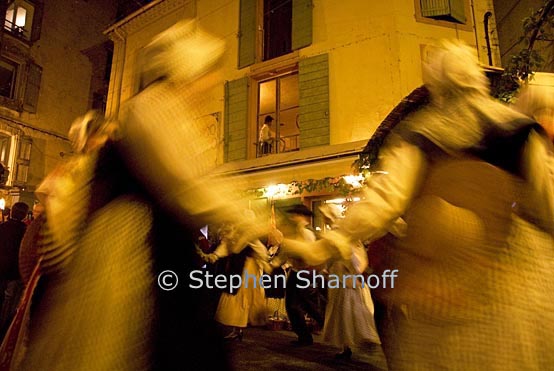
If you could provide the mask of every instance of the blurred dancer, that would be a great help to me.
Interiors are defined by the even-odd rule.
[[[316,271],[316,267],[308,265],[300,259],[290,259],[286,252],[282,252],[271,262],[276,268],[286,262],[291,265],[289,273],[287,278],[285,292],[285,304],[287,315],[290,321],[292,329],[299,338],[293,342],[293,346],[308,346],[313,344],[313,338],[311,331],[306,322],[306,315],[315,320],[320,327],[323,327],[325,316],[325,304],[326,300],[323,289],[318,287],[301,287],[299,276],[300,272],[304,273]],[[286,211],[295,228],[293,236],[296,240],[312,242],[316,241],[315,233],[309,228],[313,212],[303,204],[293,206]]]
[[[373,317],[374,309],[369,287],[358,281],[355,286],[352,281],[348,281],[348,287],[328,288],[328,299],[325,316],[325,323],[323,327],[323,340],[343,350],[336,355],[336,359],[350,359],[352,355],[352,347],[366,343],[380,344]],[[330,261],[329,268],[329,273],[338,277],[346,275],[358,275],[363,273],[368,266],[367,254],[363,246],[359,244],[349,260],[337,258]],[[342,217],[342,211],[340,207],[334,204],[327,203],[319,208],[324,217],[325,222],[332,230],[337,228],[337,223]]]
[[[541,127],[523,115],[492,99],[489,95],[487,79],[478,65],[474,50],[458,43],[445,42],[424,64],[424,82],[430,94],[430,101],[408,116],[394,128],[381,149],[377,166],[388,174],[370,177],[361,201],[350,208],[336,230],[325,234],[324,239],[308,249],[297,241],[285,240],[281,246],[291,254],[302,256],[309,264],[317,264],[337,256],[348,259],[352,253],[351,245],[359,240],[372,242],[383,237],[381,277],[385,278],[386,269],[399,269],[394,288],[383,288],[378,298],[386,308],[388,316],[380,328],[380,336],[390,369],[396,370],[523,370],[549,369],[554,362],[553,346],[550,339],[554,329],[553,277],[554,261],[554,197],[550,156],[552,148]],[[404,217],[408,225],[406,238],[396,238],[386,232],[398,217]]]
[[[240,251],[233,251],[236,229],[231,225],[222,226],[220,234],[222,238],[220,243],[214,252],[203,256],[208,263],[215,263],[220,259],[227,258],[228,268],[226,275],[239,275],[243,281],[241,287],[232,291],[226,290],[221,294],[215,315],[215,320],[223,325],[231,327],[232,331],[223,338],[227,340],[242,340],[243,332],[247,325],[262,326],[266,324],[266,314],[264,289],[260,284],[260,276],[263,271],[263,263],[266,259],[266,254],[259,256],[249,245]]]
[[[27,342],[16,351],[12,364],[19,364],[18,370],[79,370],[140,370],[227,369],[227,361],[213,322],[213,309],[205,307],[201,290],[190,289],[190,273],[195,267],[195,231],[207,224],[219,224],[233,220],[243,241],[250,241],[262,224],[241,218],[242,207],[235,203],[235,184],[225,179],[209,179],[210,163],[206,153],[209,149],[196,125],[197,109],[204,94],[217,80],[214,74],[224,50],[223,42],[199,29],[195,21],[184,21],[163,32],[145,48],[145,58],[140,70],[141,91],[127,102],[117,125],[94,114],[88,115],[74,124],[70,132],[76,155],[43,191],[46,223],[38,250],[44,295],[33,299]],[[178,283],[173,289],[160,285]],[[158,276],[164,271],[171,276]]]
[[[515,104],[516,109],[527,115],[538,122],[543,127],[551,141],[554,143],[554,86],[538,85],[533,85],[527,84],[522,87]]]

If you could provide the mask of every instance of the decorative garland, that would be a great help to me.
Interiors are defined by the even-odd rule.
[[[305,192],[310,193],[314,192],[318,192],[339,193],[344,196],[349,195],[357,189],[353,185],[348,183],[343,177],[334,178],[330,177],[327,177],[322,179],[311,179],[300,181],[294,181],[290,184],[297,189],[295,194],[300,195]]]
[[[245,196],[248,198],[281,198],[297,196],[307,193],[322,192],[334,194],[339,194],[342,196],[348,196],[357,192],[363,185],[365,181],[365,176],[360,176],[358,180],[359,184],[352,184],[345,179],[346,175],[339,177],[328,177],[321,179],[310,179],[299,181],[293,181],[288,184],[282,184],[254,189],[247,190]]]

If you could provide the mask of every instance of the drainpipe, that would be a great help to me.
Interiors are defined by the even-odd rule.
[[[489,31],[489,20],[492,15],[491,11],[487,11],[484,16],[484,28],[486,44],[487,49],[488,61],[489,65],[492,66],[492,54],[490,42]]]

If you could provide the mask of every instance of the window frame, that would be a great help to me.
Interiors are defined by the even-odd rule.
[[[296,52],[292,47],[293,38],[292,33],[292,27],[294,27],[292,24],[293,20],[291,14],[291,51],[287,53],[280,56],[268,59],[264,59],[265,55],[265,44],[264,46],[265,38],[264,30],[265,25],[264,8],[264,0],[256,0],[256,31],[255,64],[262,64],[268,62],[275,61],[285,57],[287,57]]]
[[[7,63],[17,66],[16,71],[14,93],[12,98],[10,98],[0,95],[0,106],[20,112],[36,113],[37,109],[42,77],[42,67],[30,59],[19,58],[9,53],[3,53],[0,58]],[[33,97],[30,93],[34,93]],[[33,76],[33,71],[35,72]]]
[[[33,41],[34,21],[36,10],[36,5],[32,2],[24,0],[15,0],[6,10],[4,21],[4,30],[8,31],[14,36],[29,42]],[[26,10],[25,21],[25,26],[16,26],[17,11],[20,7]],[[8,20],[7,15],[13,5],[13,15],[11,20]],[[9,22],[11,26],[6,25],[7,22]],[[19,29],[23,30],[23,32],[18,32]]]
[[[464,6],[464,12],[466,19],[466,23],[458,23],[451,21],[443,20],[439,20],[428,17],[424,17],[422,14],[421,0],[414,0],[415,16],[416,22],[428,24],[436,26],[451,28],[466,31],[473,31],[473,20],[472,15],[470,11],[470,4],[469,0],[463,0]]]
[[[274,119],[274,124],[273,131],[275,135],[275,140],[271,148],[271,152],[264,155],[288,152],[300,149],[299,144],[298,146],[300,133],[296,134],[296,142],[297,144],[294,149],[286,150],[286,142],[285,138],[289,138],[292,136],[285,137],[282,133],[281,123],[284,112],[290,109],[296,109],[296,122],[298,122],[299,110],[299,99],[296,105],[285,109],[281,107],[282,97],[282,80],[295,75],[298,81],[299,71],[294,69],[289,72],[270,77],[266,79],[258,80],[256,85],[258,92],[258,97],[256,103],[257,107],[256,126],[257,133],[256,138],[258,138],[257,142],[257,157],[263,157],[259,152],[260,146],[259,140],[260,134],[260,130],[263,119],[266,115],[271,115]],[[262,113],[260,109],[261,98],[260,93],[260,86],[264,83],[270,82],[275,80],[275,111]],[[297,91],[299,94],[299,87]]]
[[[264,60],[264,12],[263,10],[264,0],[239,0],[239,31],[237,35],[238,39],[237,68],[240,69],[255,65],[260,65],[291,56],[300,50],[312,45],[313,39],[313,4],[312,0],[291,0],[292,6],[291,51],[283,55],[270,59]]]
[[[255,68],[250,68],[253,72],[249,77],[249,84],[250,86],[248,99],[249,105],[247,132],[248,143],[252,143],[254,145],[249,145],[247,151],[247,159],[255,159],[263,156],[258,156],[259,112],[259,84],[263,82],[283,76],[290,75],[295,73],[299,74],[298,51],[273,59],[266,61]],[[275,126],[277,124],[277,117],[274,117]],[[291,54],[295,56],[292,59]]]
[[[23,85],[23,77],[25,65],[25,62],[21,61],[16,58],[11,58],[10,56],[2,54],[0,58],[2,61],[15,66],[16,68],[14,72],[15,76],[13,80],[14,81],[13,92],[13,97],[7,97],[0,94],[0,105],[16,111],[21,112],[22,108],[21,97],[23,93],[22,91]]]
[[[261,31],[259,34],[261,40],[257,41],[261,45],[260,50],[261,54],[259,56],[258,60],[263,62],[275,59],[289,54],[293,52],[292,43],[293,39],[292,35],[293,27],[293,4],[292,0],[284,1],[286,4],[290,4],[290,19],[289,42],[290,50],[283,54],[273,57],[269,57],[266,59],[266,54],[270,54],[271,49],[266,43],[266,32],[267,34],[266,26],[269,19],[266,19],[265,3],[271,0],[258,0],[258,9],[260,9],[257,14],[258,18],[257,21],[258,27]],[[266,45],[268,49],[266,51]]]
[[[0,59],[0,63],[4,67],[4,65],[8,66],[13,69],[11,75],[11,87],[9,96],[4,95],[0,95],[3,99],[16,100],[17,96],[18,78],[20,74],[21,65],[15,61],[8,58],[4,58],[3,55]],[[9,68],[5,68],[7,70]]]

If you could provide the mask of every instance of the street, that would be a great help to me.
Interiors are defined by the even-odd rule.
[[[341,370],[364,370],[387,371],[385,358],[380,347],[368,346],[361,349],[353,349],[353,355],[351,360],[338,360],[333,357],[339,350],[321,342],[321,335],[314,335],[314,345],[302,347],[295,347],[290,343],[297,338],[292,331],[274,331],[263,328],[246,328],[242,341],[232,340],[227,344],[232,366],[235,371],[287,370],[291,371],[314,370],[322,371]]]

